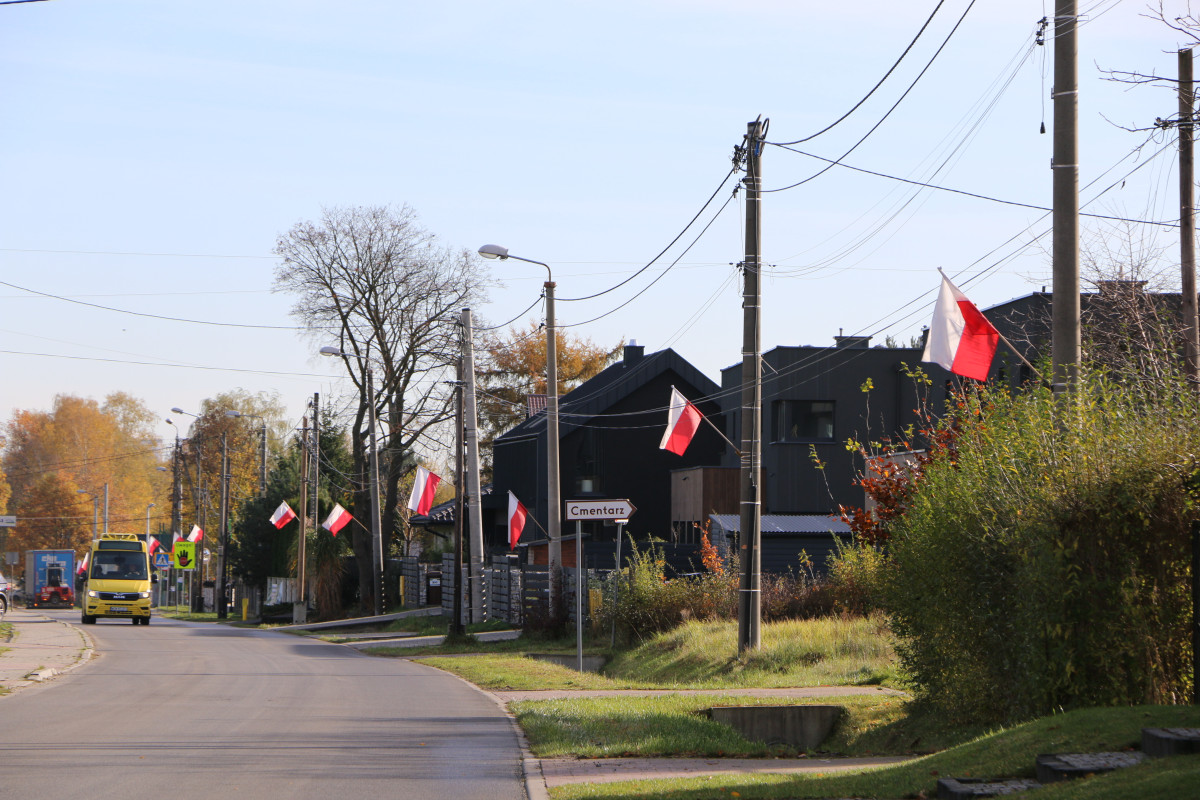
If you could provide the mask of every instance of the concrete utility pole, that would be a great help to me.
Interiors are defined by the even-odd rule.
[[[463,437],[466,449],[466,478],[464,502],[466,506],[470,537],[470,552],[471,622],[483,622],[483,588],[481,584],[485,563],[481,510],[481,494],[479,468],[478,430],[473,353],[473,330],[472,313],[470,309],[463,309],[461,314],[462,334],[462,375]]]
[[[1193,52],[1191,48],[1178,50],[1179,162],[1181,277],[1182,308],[1185,340],[1185,368],[1187,377],[1194,387],[1200,389],[1200,322],[1198,318],[1195,267],[1195,235],[1193,125],[1194,118]]]
[[[368,431],[370,448],[369,459],[371,506],[371,517],[374,580],[373,585],[374,603],[373,614],[378,616],[384,613],[382,576],[384,565],[383,535],[381,517],[381,504],[379,486],[378,448],[376,438],[377,425],[372,371],[368,365],[366,373],[369,424]]]
[[[1081,352],[1079,255],[1079,178],[1078,149],[1077,0],[1056,0],[1054,34],[1054,84],[1052,92],[1054,127],[1053,157],[1052,338],[1053,385],[1056,393],[1061,393],[1074,386],[1077,379]]]
[[[450,626],[450,633],[461,634],[465,633],[462,610],[463,591],[462,582],[464,522],[463,473],[464,469],[463,412],[463,361],[461,357],[456,364],[455,399],[455,487],[456,491],[455,504],[453,578],[452,620]]]
[[[293,621],[301,623],[306,622],[307,611],[306,590],[306,522],[308,514],[307,491],[308,493],[310,460],[308,416],[303,416],[302,421],[301,480],[301,492],[297,554],[298,552],[297,565],[298,578],[297,585],[297,599],[293,607]]]
[[[319,393],[314,392],[311,402],[313,419],[312,430],[312,445],[311,449],[312,457],[310,468],[311,482],[311,515],[314,522],[314,530],[319,533],[316,527],[319,523],[319,503],[318,499],[319,485],[320,444],[319,437],[320,428],[319,417]]]
[[[226,570],[228,539],[229,472],[227,441],[227,433],[222,431],[222,461],[220,507],[220,525],[218,555],[218,565],[217,588],[215,600],[216,610],[218,619],[226,619],[228,615],[226,592],[227,588]]]
[[[757,650],[761,645],[761,507],[760,494],[761,452],[761,328],[760,324],[761,296],[760,274],[761,266],[761,235],[760,202],[761,183],[760,158],[768,123],[760,119],[748,124],[746,143],[746,209],[743,307],[744,311],[741,411],[741,495],[739,544],[742,568],[739,599],[738,651]]]

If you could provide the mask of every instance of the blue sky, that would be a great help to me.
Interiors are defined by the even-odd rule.
[[[47,409],[58,392],[96,397],[127,390],[164,415],[231,388],[278,392],[297,420],[312,391],[330,397],[347,390],[338,363],[313,356],[320,345],[289,330],[291,300],[271,292],[275,237],[329,205],[409,204],[446,245],[471,249],[490,242],[552,265],[562,298],[591,294],[621,281],[664,249],[718,187],[750,119],[769,117],[771,142],[800,140],[839,118],[884,75],[931,12],[936,2],[773,2],[453,3],[53,0],[0,7],[0,281],[0,328],[1,420],[18,408]],[[1049,285],[1047,255],[1030,241],[1050,224],[1038,211],[907,186],[836,167],[808,184],[763,198],[764,345],[830,344],[839,331],[910,338],[928,320],[940,265],[983,307]],[[977,0],[924,77],[846,162],[861,168],[1034,205],[1050,203],[1050,119],[1051,48],[1031,45],[1044,3]],[[663,279],[617,311],[571,330],[604,345],[634,338],[651,350],[672,346],[710,376],[740,360],[742,209],[739,196]],[[1174,73],[1178,34],[1145,18],[1144,2],[1081,2],[1080,58],[1081,184],[1109,185],[1141,163],[1127,155],[1149,135],[1123,131],[1175,113],[1171,91],[1105,82],[1099,67]],[[890,80],[849,119],[800,149],[837,158],[881,119],[933,55],[971,0],[946,0],[928,30]],[[1088,208],[1100,213],[1159,220],[1177,217],[1174,146],[1161,135],[1141,152],[1166,151]],[[476,317],[504,323],[535,301],[545,276],[539,266],[491,263],[498,282]],[[582,323],[622,305],[681,253],[678,247],[628,287],[592,301],[558,304],[561,324]],[[783,187],[815,173],[819,161],[769,146],[762,161],[766,189]],[[120,311],[277,329],[243,328],[153,319]],[[1174,248],[1170,228],[1157,241]]]

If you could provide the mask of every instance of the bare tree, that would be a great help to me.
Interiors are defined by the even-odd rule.
[[[397,532],[400,482],[425,438],[450,417],[451,388],[443,382],[453,375],[448,369],[458,357],[458,333],[455,316],[460,308],[479,304],[487,275],[474,252],[444,248],[433,234],[419,226],[415,212],[406,205],[398,209],[390,207],[325,208],[319,221],[301,222],[278,238],[275,251],[282,261],[276,271],[274,290],[297,296],[292,312],[317,345],[337,345],[359,395],[351,428],[354,471],[354,517],[369,520],[370,496],[367,465],[369,426],[367,381],[370,374],[375,393],[375,415],[384,428],[379,438],[384,548]],[[368,608],[374,603],[370,537],[363,527],[355,524],[353,538],[362,599]]]

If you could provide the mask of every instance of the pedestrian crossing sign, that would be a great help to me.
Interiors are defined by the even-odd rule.
[[[171,558],[169,554],[164,552],[156,552],[154,555],[154,567],[160,569],[168,569],[171,565]]]

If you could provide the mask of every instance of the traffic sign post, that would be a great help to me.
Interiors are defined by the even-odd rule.
[[[619,520],[626,521],[637,509],[628,499],[609,499],[607,500],[571,500],[566,502],[566,519],[576,521],[576,614],[577,640],[577,671],[583,672],[582,632],[583,628],[582,603],[584,572],[584,552],[582,536],[582,521],[587,520]]]

